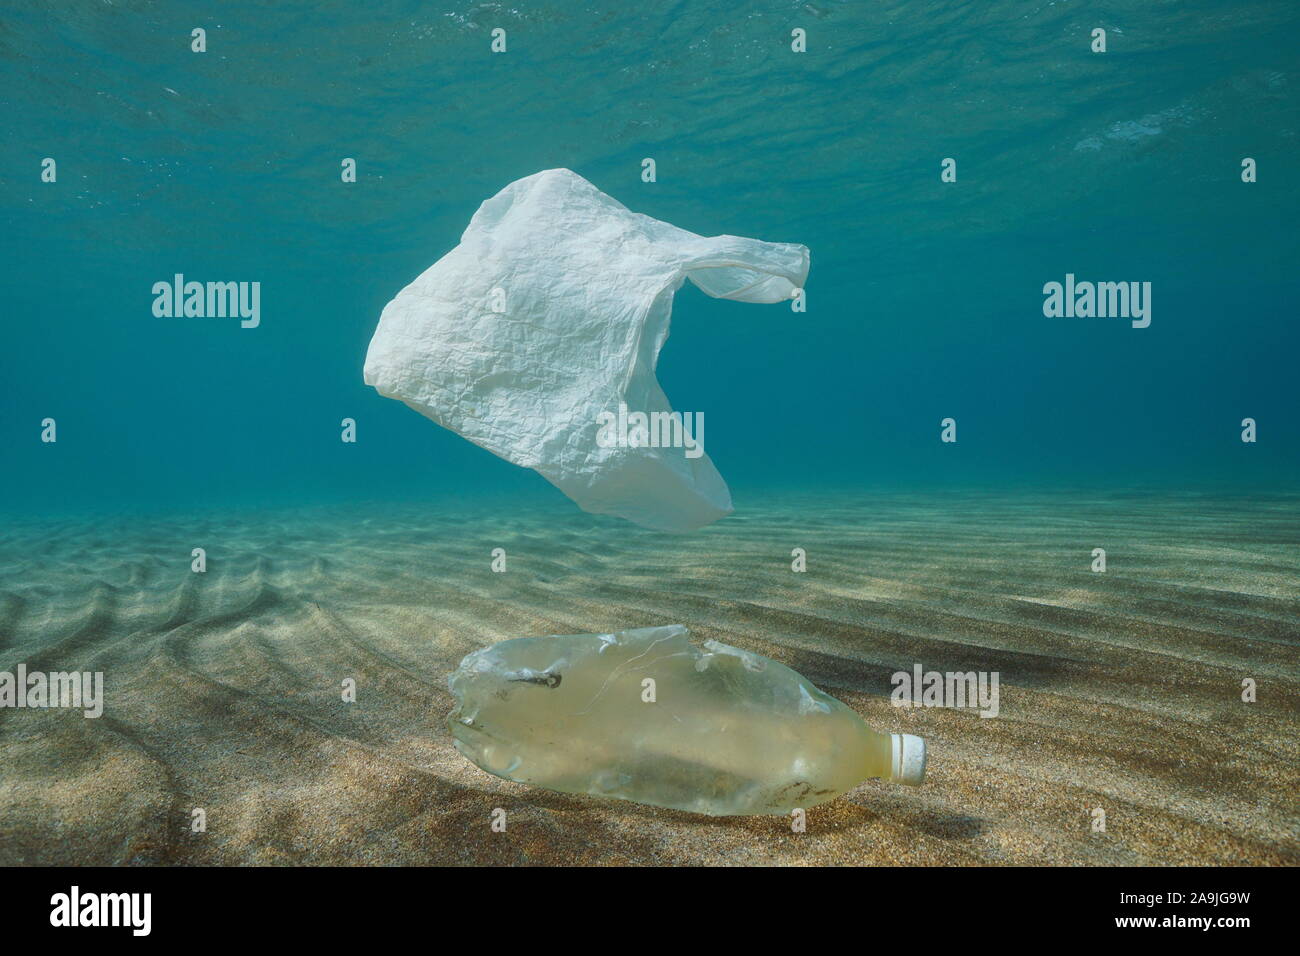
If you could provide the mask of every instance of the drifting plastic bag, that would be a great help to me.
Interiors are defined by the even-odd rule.
[[[706,238],[629,210],[572,171],[555,168],[520,179],[481,205],[457,245],[385,306],[365,359],[364,382],[510,462],[537,470],[587,512],[616,515],[653,529],[683,531],[702,527],[732,512],[730,491],[686,421],[673,411],[655,376],[657,357],[668,335],[673,294],[687,278],[712,297],[771,304],[791,298],[806,280],[810,252],[803,246],[728,236]],[[640,413],[653,425],[644,430],[607,427],[611,419]]]

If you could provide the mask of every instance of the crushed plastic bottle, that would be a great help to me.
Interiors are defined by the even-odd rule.
[[[826,694],[796,672],[770,659],[713,641],[692,645],[685,627],[676,625],[598,634],[511,639],[468,654],[448,680],[458,705],[447,717],[457,750],[482,769],[506,779],[568,793],[587,794],[712,815],[784,814],[830,801],[872,777],[913,785],[921,784],[925,767],[925,741],[909,734],[877,734],[850,708]]]

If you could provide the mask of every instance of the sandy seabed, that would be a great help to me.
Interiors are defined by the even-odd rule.
[[[412,506],[9,523],[0,534],[0,671],[101,671],[105,680],[105,714],[96,720],[70,710],[0,709],[0,864],[1300,864],[1300,497],[945,495],[778,497],[739,501],[740,513],[689,537],[658,534],[568,508]],[[485,774],[455,752],[442,720],[452,704],[445,677],[468,651],[510,637],[670,624],[783,661],[855,709],[879,730],[924,735],[930,755],[927,783],[916,790],[874,781],[808,813],[806,833],[793,833],[787,818],[713,818],[533,789]],[[1001,713],[890,706],[891,674],[919,663],[927,670],[999,672]],[[207,573],[191,572],[192,548],[207,549]],[[792,548],[807,550],[807,573],[791,572]],[[490,570],[492,548],[506,549],[507,572]],[[1090,571],[1096,547],[1107,549],[1107,572]],[[1242,702],[1243,678],[1257,682],[1257,702]],[[504,834],[489,827],[496,807],[508,812]],[[357,703],[342,701],[346,678],[357,681]],[[194,809],[205,811],[207,832],[191,832]],[[1105,810],[1105,832],[1093,832],[1094,808]]]

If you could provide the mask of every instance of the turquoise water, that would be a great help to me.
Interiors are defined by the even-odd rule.
[[[364,386],[360,368],[382,305],[455,244],[477,205],[511,181],[545,168],[568,166],[634,210],[697,232],[803,243],[812,250],[807,312],[711,300],[689,285],[679,293],[658,376],[677,409],[706,413],[708,451],[744,508],[746,488],[1039,487],[1293,488],[1300,466],[1297,414],[1300,6],[1292,2],[1115,2],[528,4],[119,3],[7,4],[0,18],[0,81],[7,113],[0,135],[0,209],[6,236],[1,490],[4,510],[29,513],[373,500],[431,501],[518,494],[553,502],[560,492]],[[261,325],[244,330],[234,318],[155,318],[151,286],[178,273],[197,280],[261,282]],[[1043,316],[1043,286],[1070,273],[1082,280],[1151,282],[1151,322]],[[958,443],[941,444],[939,421],[957,419]],[[357,420],[357,444],[339,441],[341,418]],[[341,158],[357,159],[358,182],[340,182]],[[193,28],[207,29],[207,53],[190,52]],[[1093,28],[1107,29],[1107,53],[1090,52]],[[1258,442],[1239,440],[1244,417],[1258,421]],[[807,53],[791,52],[791,29],[807,30]],[[1257,161],[1258,182],[1241,182],[1242,158]],[[957,182],[940,182],[943,158],[957,160]],[[506,53],[489,52],[494,27],[506,30]],[[641,182],[643,158],[655,158],[658,182]],[[56,159],[57,181],[41,182],[43,158]],[[40,441],[45,418],[57,421],[57,443]]]

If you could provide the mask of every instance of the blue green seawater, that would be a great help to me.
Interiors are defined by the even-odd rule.
[[[1300,463],[1297,357],[1300,79],[1300,5],[1283,0],[879,2],[483,3],[5,3],[0,12],[0,220],[4,233],[0,509],[25,514],[367,501],[450,502],[503,495],[559,499],[540,476],[504,462],[363,385],[362,358],[384,303],[453,246],[478,205],[517,177],[568,166],[631,208],[693,231],[802,243],[812,250],[806,313],[713,300],[688,285],[679,294],[658,374],[676,409],[706,413],[706,447],[742,507],[753,489],[1046,488],[1294,489]],[[190,279],[261,282],[261,326],[243,330],[235,319],[154,317],[151,287],[179,272]],[[1082,280],[1151,282],[1151,323],[1044,316],[1042,287],[1070,273]],[[343,417],[359,423],[356,445],[339,441]],[[957,420],[957,444],[939,441],[943,418]],[[357,183],[340,181],[342,158],[357,159]],[[43,419],[56,419],[57,443],[40,441]],[[1257,421],[1258,441],[1241,442],[1242,419]],[[943,159],[956,160],[956,182],[940,181]],[[641,181],[644,158],[656,160],[657,182]],[[56,159],[57,181],[41,181],[44,158]],[[505,30],[506,53],[491,52],[493,29]],[[206,30],[206,52],[191,51],[193,29]],[[1257,182],[1242,182],[1243,159],[1255,160]],[[806,53],[791,50],[794,29],[806,31]],[[1095,28],[1106,30],[1106,52],[1092,52]]]

